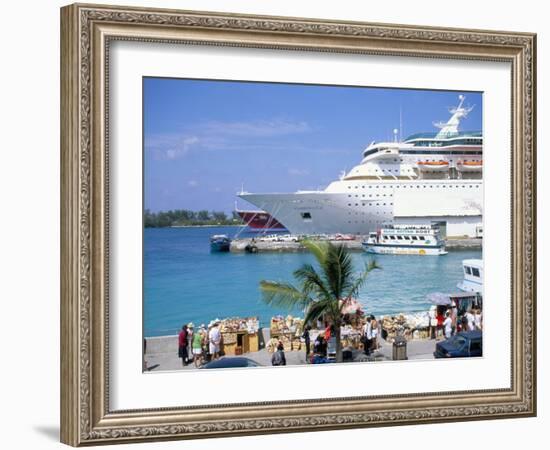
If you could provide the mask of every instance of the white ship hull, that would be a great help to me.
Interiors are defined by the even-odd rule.
[[[379,254],[408,255],[431,256],[436,256],[443,255],[447,254],[444,247],[428,247],[394,246],[384,246],[377,244],[368,244],[364,243],[363,246],[364,250],[368,253]]]
[[[438,216],[470,216],[474,214],[481,214],[483,191],[481,180],[412,180],[410,181],[398,181],[340,182],[346,188],[346,192],[312,191],[305,192],[264,194],[240,193],[240,197],[271,214],[293,234],[365,234],[377,230],[383,223],[391,223],[397,214],[408,209],[437,220]]]

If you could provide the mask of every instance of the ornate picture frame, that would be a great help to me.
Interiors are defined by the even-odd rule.
[[[531,416],[536,415],[536,156],[536,34],[439,28],[216,13],[75,4],[61,8],[61,410],[61,441],[74,446],[170,439],[187,439],[269,433],[289,432]],[[505,389],[272,402],[115,411],[110,408],[109,363],[109,152],[108,69],[110,44],[117,40],[307,51],[507,62],[511,64],[512,132],[511,234],[512,260],[511,386]]]

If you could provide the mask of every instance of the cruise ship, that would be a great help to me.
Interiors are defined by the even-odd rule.
[[[361,162],[350,171],[331,183],[323,190],[288,193],[260,193],[240,192],[239,197],[267,212],[293,234],[317,234],[326,233],[367,234],[388,223],[420,225],[438,224],[446,236],[476,237],[476,231],[482,227],[483,192],[482,171],[483,136],[481,131],[459,131],[461,120],[467,117],[473,106],[465,106],[465,95],[460,95],[458,105],[449,109],[451,116],[446,122],[433,122],[438,132],[414,134],[400,142],[397,138],[398,130],[394,130],[395,139],[391,142],[373,142],[363,151]]]

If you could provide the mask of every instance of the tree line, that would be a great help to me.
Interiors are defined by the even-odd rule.
[[[144,227],[149,228],[180,226],[220,225],[231,225],[242,224],[242,220],[235,211],[230,218],[224,211],[211,211],[203,210],[197,211],[183,210],[176,210],[162,211],[154,213],[149,210],[145,210],[144,217]]]

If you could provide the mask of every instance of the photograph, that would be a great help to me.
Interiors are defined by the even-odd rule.
[[[261,367],[359,363],[374,364],[387,361],[430,360],[483,357],[483,92],[159,77],[146,76],[142,78],[143,244],[143,372],[235,369],[254,370]]]

